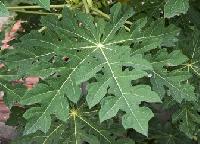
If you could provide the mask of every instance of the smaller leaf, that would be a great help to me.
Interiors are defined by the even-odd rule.
[[[188,83],[184,82],[187,81],[190,77],[191,79],[191,74],[186,71],[184,71],[180,69],[175,69],[169,72],[168,73],[167,68],[171,67],[175,68],[175,67],[180,65],[187,61],[189,59],[184,55],[183,55],[181,51],[177,50],[172,51],[174,52],[168,53],[165,49],[161,49],[155,56],[152,63],[155,70],[154,71],[151,78],[151,82],[153,86],[153,89],[162,97],[164,97],[166,93],[174,98],[177,102],[181,103],[183,99],[189,101],[194,101],[196,100],[196,96],[194,92],[194,87]],[[167,91],[165,88],[165,86],[169,88]]]

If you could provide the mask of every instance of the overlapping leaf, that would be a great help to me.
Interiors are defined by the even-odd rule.
[[[181,35],[180,40],[180,42],[178,44],[178,48],[182,49],[189,59],[189,61],[185,63],[181,68],[193,74],[193,78],[191,80],[187,81],[191,83],[195,86],[196,89],[195,90],[198,100],[199,99],[199,84],[198,80],[199,76],[199,43],[199,31],[195,26],[195,28],[191,30],[192,29],[189,29],[186,34],[185,32]],[[198,108],[199,103],[198,101],[197,102],[187,103],[182,104],[179,108],[173,115],[173,122],[179,125],[179,129],[183,132],[190,138],[196,139],[197,132],[199,128],[199,120],[198,122],[199,116],[199,106]]]
[[[167,27],[164,27],[165,23],[163,19],[160,19],[156,21],[154,21],[146,27],[145,28],[145,23],[147,26],[147,19],[144,19],[144,18],[135,22],[135,24],[132,29],[134,30],[132,34],[135,38],[134,44],[132,50],[132,54],[143,54],[152,50],[153,49],[161,48],[162,46],[166,47],[170,47],[175,45],[175,41],[176,43],[178,41],[177,36],[179,33],[180,29],[173,25],[172,24]]]
[[[200,32],[196,27],[195,29],[189,32],[188,33],[185,37],[183,41],[180,41],[178,46],[179,48],[183,48],[183,46],[187,47],[182,50],[187,54],[187,55],[189,58],[189,62],[185,64],[185,69],[189,70],[191,72],[198,77],[200,76],[200,63],[199,59],[200,53],[200,39],[199,41],[200,36]]]
[[[188,83],[187,84],[187,80],[191,77],[191,74],[186,71],[182,71],[181,69],[176,69],[169,72],[167,71],[166,67],[175,67],[187,61],[187,57],[182,54],[179,50],[174,51],[169,54],[168,53],[165,49],[161,50],[160,50],[154,58],[153,63],[155,71],[152,73],[151,82],[153,85],[153,89],[159,93],[161,97],[165,96],[165,95],[167,91],[167,94],[172,96],[176,101],[180,103],[183,100],[191,101],[195,101],[196,100],[196,96],[194,92],[194,87]],[[168,90],[164,87],[165,85],[168,89]]]

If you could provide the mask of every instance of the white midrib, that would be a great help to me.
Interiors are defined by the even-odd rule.
[[[122,21],[124,17],[121,17],[118,21],[113,27],[112,29],[104,40],[103,43],[107,40],[115,29],[121,21],[121,19]]]
[[[64,31],[68,32],[77,36],[87,41],[92,44],[96,45],[96,43],[89,39],[75,32],[71,31],[67,29],[61,28],[63,27],[58,27],[57,25],[49,23],[54,27],[56,27]]]
[[[124,95],[124,94],[119,83],[117,79],[117,77],[115,77],[114,71],[113,71],[108,59],[105,54],[102,48],[99,49],[101,50],[103,57],[104,55],[104,57],[106,61],[106,63],[107,63],[109,68],[116,83],[120,91],[120,92],[126,103],[131,112],[131,113],[137,122],[140,127],[143,132],[144,130],[144,129],[136,117],[129,103],[128,102],[128,101]]]
[[[62,124],[60,124],[60,125],[55,128],[57,129],[55,129],[47,136],[42,144],[47,144],[47,142],[50,136],[58,130],[60,130],[58,129],[64,125]]]
[[[102,134],[101,130],[99,130],[93,126],[87,121],[82,117],[77,115],[79,119],[83,121],[84,122],[98,133],[107,141],[110,143],[112,142],[103,134]]]
[[[27,61],[33,59],[35,59],[41,57],[47,56],[53,54],[55,54],[55,52],[51,52],[49,53],[40,55],[36,55],[33,57],[20,60],[11,61],[14,62],[18,62],[18,63],[22,61]]]

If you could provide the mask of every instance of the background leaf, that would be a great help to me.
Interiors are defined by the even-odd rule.
[[[45,10],[50,10],[50,0],[34,0],[35,2],[41,6],[41,7],[47,9]]]
[[[1,17],[5,17],[9,16],[9,13],[6,7],[3,3],[3,2],[0,1],[0,15]]]
[[[169,18],[173,17],[177,15],[179,15],[183,13],[184,14],[188,11],[189,5],[189,0],[167,0],[165,5],[164,8],[164,16],[165,18]]]

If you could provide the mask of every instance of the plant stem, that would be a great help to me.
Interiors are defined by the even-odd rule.
[[[10,6],[12,7],[7,7],[8,10],[12,10],[21,9],[40,9],[43,7],[36,5],[32,6],[12,6],[14,7]],[[60,5],[50,5],[50,8],[59,8],[70,7],[70,6],[66,4],[62,4]]]
[[[49,13],[36,11],[32,11],[20,10],[14,10],[12,11],[23,13],[37,14],[40,15],[55,15],[60,16],[62,14],[54,13]]]
[[[35,6],[21,6],[7,7],[8,10],[17,12],[26,13],[34,14],[47,15],[54,15],[61,16],[61,14],[55,13],[46,12],[32,11],[27,11],[23,9],[41,9],[43,8],[37,5],[33,5]],[[77,8],[83,5],[83,4],[81,1],[78,5],[71,7],[71,6],[66,4],[58,5],[50,5],[50,8],[62,8],[67,7],[73,9]]]
[[[89,7],[93,7],[93,1],[91,0],[86,0],[88,4]]]
[[[91,6],[91,10],[93,10],[95,12],[108,19],[110,19],[110,16],[107,14],[96,8],[92,7]]]
[[[100,10],[93,7],[91,7],[91,11],[92,10],[97,13],[106,18],[106,19],[110,19],[110,16],[109,15],[105,13]],[[132,22],[128,21],[127,21],[124,23],[131,25],[132,25]],[[126,26],[124,24],[125,29],[128,31],[130,31],[130,29]]]
[[[21,9],[42,9],[42,7],[37,5],[33,5],[35,6],[19,6],[7,7],[8,10],[19,12],[26,13],[38,14],[45,15],[51,14],[54,15],[58,15],[58,16],[61,14],[53,13],[38,12],[36,11],[26,11]],[[89,6],[86,0],[82,0],[82,1],[83,2],[78,5],[71,8],[77,8],[81,6],[82,6],[83,3],[84,6],[87,14],[88,13],[90,12],[90,9],[95,12],[107,19],[110,19],[110,16],[109,15],[94,7],[89,7]],[[50,5],[50,8],[59,8],[70,7],[70,5],[66,4],[62,4],[60,5]],[[128,21],[127,21],[124,23],[131,25],[132,25],[132,22]],[[130,29],[128,27],[124,26],[126,30],[130,31]]]
[[[85,6],[86,13],[89,13],[90,12],[89,7],[86,0],[82,0],[83,2],[84,8]]]
[[[107,14],[96,8],[92,7],[91,6],[91,10],[93,10],[95,12],[108,19],[110,19],[110,16]],[[128,21],[127,21],[125,23],[130,25],[134,24],[132,22]]]

